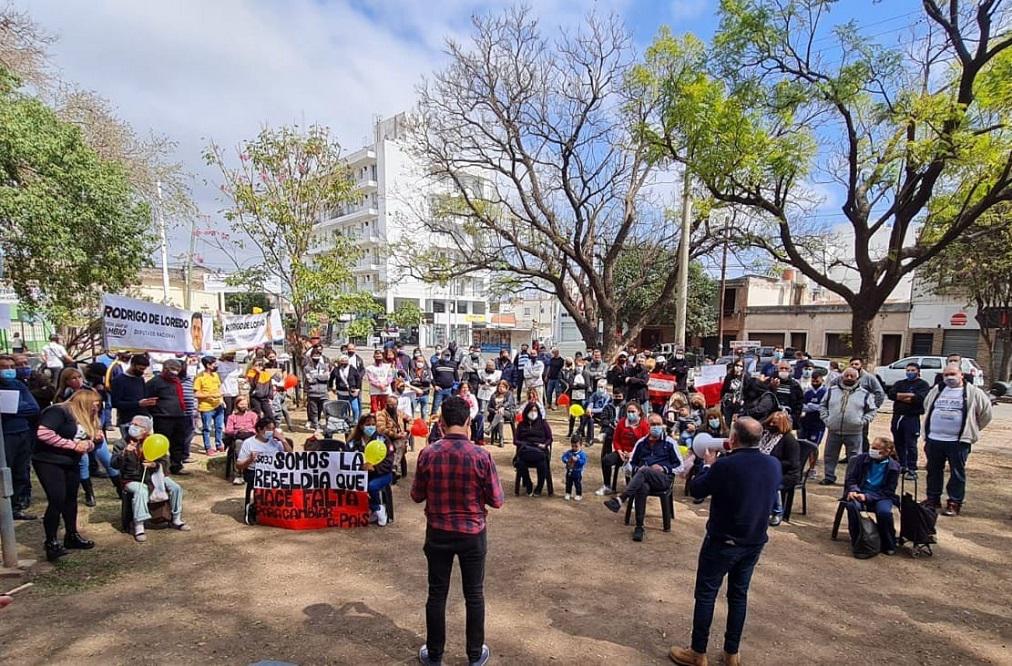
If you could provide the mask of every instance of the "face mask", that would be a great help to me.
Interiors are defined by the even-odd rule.
[[[604,387],[600,387],[596,389],[596,393],[599,395],[606,395],[607,389]]]
[[[131,438],[135,439],[139,439],[141,435],[144,431],[142,427],[135,425],[129,425],[128,428],[128,434]]]
[[[312,358],[312,362],[315,363],[319,363],[321,359],[322,358],[318,356],[314,356],[310,358]],[[216,366],[215,368],[212,368],[212,370],[216,370]]]
[[[742,366],[735,366],[734,369],[734,373],[736,374],[740,374],[744,371]]]
[[[791,374],[787,371],[779,371],[778,375],[780,379],[785,381],[789,379],[790,375]]]
[[[480,356],[480,354],[478,353],[471,353],[470,357],[475,360],[477,360]]]
[[[812,371],[809,369],[804,369],[802,375],[805,378],[810,378],[812,375]]]
[[[15,380],[17,377],[17,371],[13,368],[6,369],[0,370],[0,378],[7,380]]]
[[[639,422],[640,417],[637,413],[633,412],[627,412],[627,422],[634,425]]]
[[[527,416],[530,421],[536,421],[539,417],[539,412],[537,411],[532,411],[528,412]]]
[[[665,432],[664,426],[660,425],[654,425],[650,427],[650,433],[653,438],[658,439],[662,438],[664,436]]]
[[[676,360],[680,360],[684,359],[684,355],[680,354],[676,354],[675,357]]]
[[[881,451],[873,448],[869,450],[869,456],[874,460],[879,460],[884,457]]]
[[[720,423],[719,419],[709,419],[708,421],[709,427],[715,429],[719,427]]]
[[[355,354],[355,352],[351,350],[347,351],[347,356],[350,357],[354,356]]]
[[[416,361],[416,367],[421,368],[425,367],[423,366],[425,365],[423,360],[420,360]]]
[[[918,372],[912,372],[908,371],[907,373],[906,371],[906,378],[911,381],[915,380],[918,376]]]
[[[945,385],[949,388],[958,388],[960,385],[960,378],[957,376],[948,376],[944,377],[944,381]]]
[[[849,379],[842,379],[841,382],[844,386],[851,387],[855,386],[857,384],[857,380],[847,378]]]
[[[781,360],[783,358],[783,354],[780,352],[776,352],[773,354],[773,358],[777,360]]]
[[[376,427],[372,425],[367,425],[363,427],[363,433],[368,437],[372,437],[376,431]]]
[[[31,373],[31,368],[25,367],[20,367],[15,369],[16,377],[20,379],[26,379],[30,377]]]

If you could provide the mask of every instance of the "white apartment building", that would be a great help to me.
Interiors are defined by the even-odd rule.
[[[405,253],[433,247],[449,249],[436,235],[420,231],[420,216],[428,214],[432,198],[440,194],[424,175],[424,170],[410,154],[406,145],[407,116],[403,113],[374,123],[374,142],[348,155],[347,162],[362,198],[360,202],[334,211],[318,224],[317,235],[324,248],[335,230],[355,239],[365,254],[353,269],[357,289],[372,294],[390,313],[406,302],[415,302],[424,314],[418,333],[418,346],[444,345],[453,339],[461,345],[471,345],[474,330],[483,328],[489,321],[489,309],[486,295],[487,277],[473,276],[456,279],[444,286],[424,282],[413,277],[403,267]]]

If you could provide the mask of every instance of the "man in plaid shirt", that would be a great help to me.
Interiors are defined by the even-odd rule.
[[[504,495],[491,454],[470,442],[470,407],[466,401],[456,396],[442,402],[440,424],[445,436],[419,453],[411,495],[415,502],[426,502],[427,529],[424,550],[428,563],[429,596],[426,605],[427,641],[419,651],[419,662],[430,666],[441,664],[445,643],[445,609],[454,556],[459,558],[466,610],[466,645],[469,664],[481,666],[489,662],[490,650],[484,643],[484,603],[483,588],[485,561],[487,550],[486,525],[487,505],[497,509],[503,505]]]

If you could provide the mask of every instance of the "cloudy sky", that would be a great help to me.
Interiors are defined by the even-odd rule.
[[[14,0],[59,39],[52,48],[52,60],[61,77],[104,95],[139,132],[156,131],[179,142],[178,158],[195,176],[195,195],[202,212],[214,217],[220,205],[215,199],[214,177],[199,157],[210,138],[228,147],[256,133],[263,124],[318,123],[329,125],[346,149],[353,150],[366,142],[374,115],[388,116],[413,106],[415,83],[445,61],[442,51],[445,38],[466,36],[472,14],[499,10],[513,3],[506,0],[314,0],[171,0],[167,2],[138,2],[134,0]],[[547,30],[575,23],[591,10],[621,13],[639,46],[646,45],[662,23],[709,38],[715,27],[716,0],[540,0],[533,4]],[[201,251],[207,266],[226,269],[229,263],[206,246]],[[172,232],[178,240],[187,237],[182,229]]]

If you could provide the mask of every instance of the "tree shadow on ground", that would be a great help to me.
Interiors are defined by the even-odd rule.
[[[341,640],[361,644],[380,651],[385,655],[398,663],[409,663],[414,661],[416,655],[414,651],[424,643],[425,638],[410,630],[399,627],[391,618],[374,610],[363,602],[347,602],[337,607],[329,603],[317,603],[306,606],[302,611],[306,616],[303,625],[307,632],[318,634],[330,635]]]

